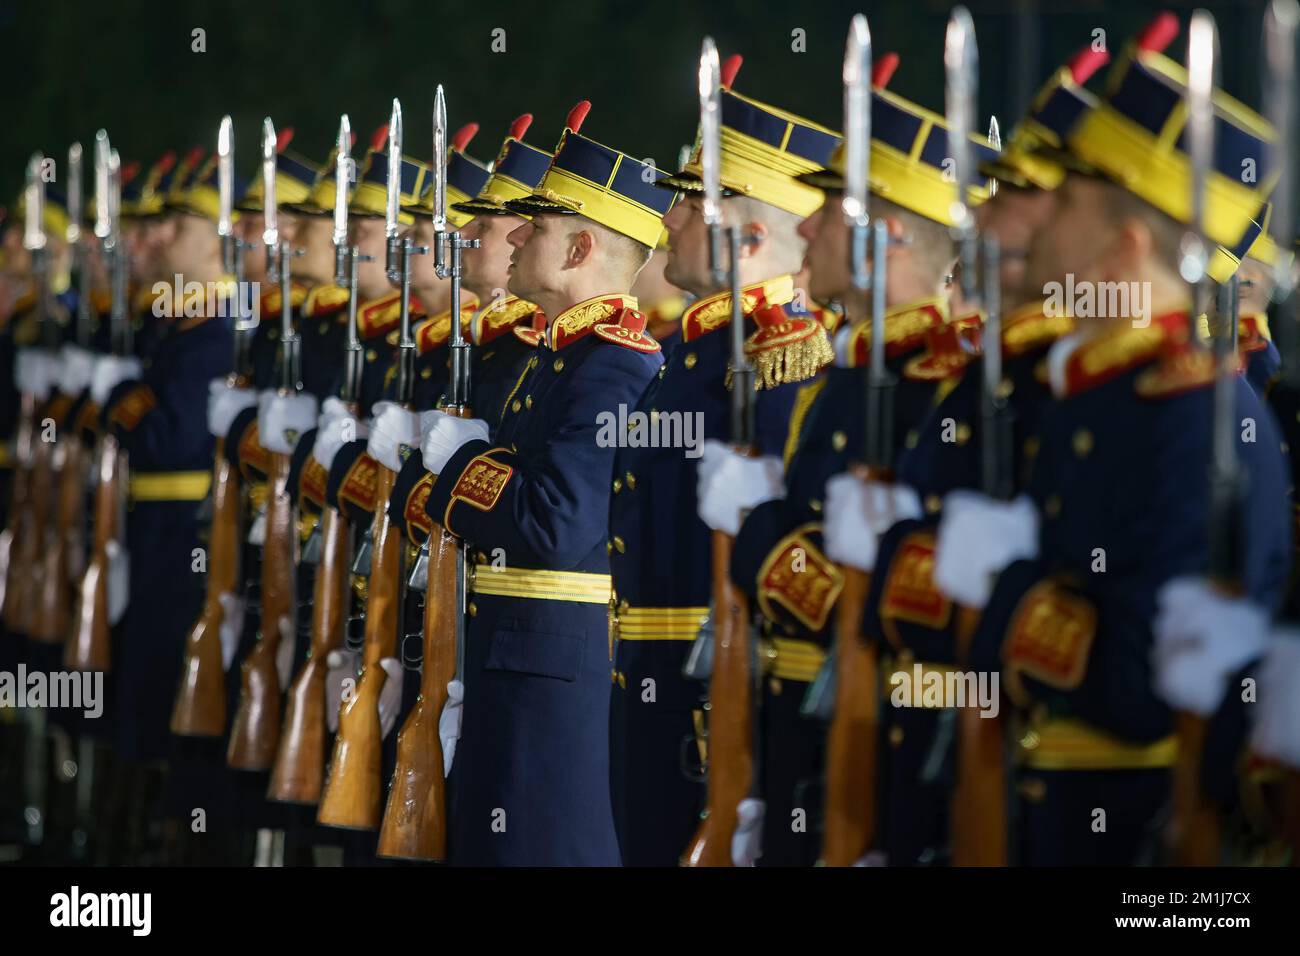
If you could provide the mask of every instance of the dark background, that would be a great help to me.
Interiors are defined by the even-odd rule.
[[[451,127],[473,120],[483,125],[469,152],[490,161],[513,117],[527,110],[536,116],[528,140],[547,149],[554,145],[569,107],[585,97],[595,104],[583,131],[608,144],[675,170],[679,147],[693,139],[695,127],[694,69],[702,36],[713,34],[723,55],[740,51],[746,58],[735,89],[839,129],[841,117],[840,70],[848,21],[860,9],[869,15],[876,51],[897,50],[903,61],[890,87],[932,109],[943,110],[942,41],[950,0],[826,0],[817,3],[768,0],[616,0],[544,3],[509,0],[224,0],[82,0],[0,0],[0,204],[10,204],[21,186],[26,159],[37,148],[63,161],[74,138],[89,148],[96,129],[104,126],[125,160],[153,161],[165,148],[214,147],[220,116],[234,116],[239,169],[253,174],[261,116],[296,128],[295,150],[323,162],[344,110],[363,142],[387,117],[392,96],[403,100],[407,152],[426,159],[431,150],[431,112],[435,83],[446,85]],[[999,115],[1005,135],[1048,73],[1104,28],[1112,56],[1156,10],[1173,8],[1185,22],[1196,5],[1214,12],[1221,32],[1223,86],[1252,106],[1260,101],[1259,38],[1264,0],[1156,4],[1141,0],[970,0],[980,51],[980,110]],[[206,29],[206,53],[191,52],[191,30]],[[507,52],[491,53],[492,30],[505,29]],[[791,50],[793,29],[806,30],[806,53]],[[1186,32],[1169,51],[1182,60]]]

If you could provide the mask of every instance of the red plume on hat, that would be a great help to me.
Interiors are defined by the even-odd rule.
[[[1068,62],[1067,66],[1074,84],[1082,86],[1103,66],[1110,61],[1110,53],[1104,49],[1097,50],[1090,45],[1080,50]]]
[[[723,89],[731,90],[733,84],[736,76],[743,63],[743,57],[739,54],[731,54],[722,63],[720,69],[720,84]]]
[[[887,87],[898,67],[900,62],[900,56],[895,52],[890,51],[886,53],[874,64],[872,72],[872,87],[883,89]]]
[[[590,101],[584,100],[576,104],[570,111],[566,119],[565,127],[572,132],[578,132],[584,121],[591,109],[591,105]]]
[[[1177,17],[1172,11],[1163,11],[1154,18],[1139,34],[1135,42],[1137,49],[1146,52],[1162,52],[1170,45],[1179,33],[1180,25]]]
[[[388,137],[388,124],[386,123],[380,126],[372,136],[370,143],[370,150],[376,152],[382,149]]]
[[[284,127],[278,132],[276,142],[276,153],[282,153],[292,141],[295,131],[293,127]]]
[[[472,122],[464,125],[456,131],[452,138],[452,150],[463,153],[465,149],[477,133],[480,127],[478,123]]]
[[[166,175],[176,165],[177,159],[176,153],[172,150],[168,150],[160,158],[156,165],[159,175]]]
[[[512,123],[508,133],[508,137],[517,140],[521,140],[531,125],[533,120],[533,115],[530,113],[525,113],[516,118]]]
[[[121,185],[125,185],[132,181],[140,172],[141,164],[134,160],[127,163],[120,169]]]

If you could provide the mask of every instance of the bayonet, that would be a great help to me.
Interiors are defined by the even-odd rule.
[[[1268,168],[1277,172],[1278,180],[1272,195],[1273,200],[1270,233],[1280,253],[1275,264],[1273,299],[1277,305],[1277,328],[1283,350],[1284,374],[1293,387],[1300,389],[1300,329],[1297,325],[1297,299],[1292,265],[1286,252],[1295,240],[1297,188],[1296,151],[1300,146],[1297,124],[1295,93],[1298,81],[1296,66],[1296,39],[1300,24],[1300,4],[1293,0],[1272,0],[1265,12],[1263,30],[1264,68],[1262,78],[1265,115],[1272,126],[1276,137],[1270,145]]]
[[[277,254],[279,247],[278,212],[276,189],[276,165],[277,143],[275,130],[271,118],[265,117],[263,123],[262,148],[263,205],[264,219],[263,241],[267,259],[267,277],[270,282],[278,281],[278,272]]]
[[[219,208],[217,232],[221,242],[223,270],[228,273],[234,274],[236,270],[233,225],[234,182],[233,177],[234,156],[233,125],[231,117],[227,115],[221,119],[218,136],[218,180]]]
[[[341,116],[337,139],[335,159],[335,191],[332,240],[336,250],[336,267],[335,282],[344,286],[348,280],[347,256],[348,250],[348,211],[349,189],[352,177],[351,142],[351,133],[349,117],[346,113]]]
[[[387,258],[386,269],[389,280],[395,283],[401,281],[401,242],[399,234],[399,215],[403,137],[401,104],[398,99],[394,97],[388,132],[388,185],[385,212],[385,232],[387,240]]]
[[[700,112],[700,158],[703,199],[702,213],[704,222],[709,231],[709,264],[714,283],[720,286],[727,279],[722,258],[722,230],[720,164],[721,73],[717,49],[711,37],[706,37],[703,42],[698,71],[698,88]]]
[[[843,102],[845,130],[844,150],[845,160],[845,182],[841,208],[845,222],[850,230],[850,265],[853,287],[861,293],[866,293],[870,280],[867,265],[869,216],[868,199],[870,170],[872,45],[868,24],[864,15],[857,14],[851,22],[842,74],[844,87]]]
[[[433,121],[433,148],[434,152],[433,175],[433,216],[435,268],[437,276],[447,278],[447,254],[445,242],[447,219],[446,179],[447,175],[447,115],[444,89],[440,83],[436,88]]]
[[[948,150],[956,186],[956,196],[952,209],[952,217],[960,251],[961,292],[967,301],[974,299],[976,284],[976,237],[970,199],[974,176],[970,138],[974,124],[976,81],[978,70],[978,55],[972,18],[965,6],[957,6],[950,17],[945,38],[945,102],[948,130]]]
[[[91,273],[82,234],[82,226],[84,217],[83,170],[83,148],[79,142],[69,147],[67,174],[67,203],[69,222],[66,233],[66,239],[71,252],[73,269],[77,275],[78,287],[75,331],[77,344],[82,348],[89,348],[91,341]]]
[[[996,116],[991,114],[988,135],[988,145],[994,150],[1000,152],[1002,148],[1002,141],[999,122]],[[996,195],[999,185],[997,179],[992,179],[989,185],[989,193],[990,197]]]

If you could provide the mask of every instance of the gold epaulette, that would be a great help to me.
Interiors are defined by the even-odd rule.
[[[660,345],[646,330],[647,320],[644,314],[634,308],[623,308],[610,317],[612,321],[595,324],[592,332],[603,340],[641,353],[656,353],[662,350]]]
[[[885,318],[886,341],[885,345],[886,357],[893,358],[905,354],[922,345],[927,332],[948,322],[949,316],[946,300],[936,297],[890,309]],[[846,359],[849,367],[864,367],[870,360],[872,322],[869,318],[858,322],[847,332],[849,339]]]
[[[447,342],[451,333],[450,309],[446,309],[436,315],[421,322],[414,330],[418,351],[422,355],[434,350]],[[468,332],[478,303],[477,297],[470,296],[468,301],[463,301],[461,309],[461,326],[463,334]]]
[[[1045,315],[1042,303],[1034,302],[1005,316],[1002,325],[1002,345],[1004,358],[1014,358],[1042,348],[1071,333],[1075,327],[1075,321],[1071,316],[1063,314]]]
[[[1064,396],[1074,395],[1098,386],[1159,357],[1163,353],[1180,350],[1189,338],[1186,313],[1169,313],[1154,319],[1144,326],[1123,326],[1079,345],[1065,362]]]
[[[262,318],[273,318],[281,315],[282,305],[282,298],[280,285],[274,284],[262,294],[262,300],[260,306]],[[291,280],[290,299],[293,309],[298,311],[307,298],[308,290],[305,285]]]
[[[367,340],[384,335],[400,322],[400,291],[394,291],[359,307],[357,320],[359,337],[363,340]]]
[[[730,324],[732,312],[732,299],[729,290],[699,299],[683,312],[681,321],[682,341],[688,342]],[[784,305],[794,299],[794,280],[790,274],[744,286],[741,291],[741,312],[747,316],[759,309],[771,305]]]
[[[753,310],[751,317],[759,328],[746,339],[745,352],[755,366],[755,388],[759,390],[774,388],[780,385],[805,381],[813,377],[834,358],[834,353],[826,330],[814,315],[792,315],[781,305],[769,305]]]
[[[547,338],[550,349],[557,351],[591,333],[598,324],[606,323],[622,309],[636,309],[638,304],[636,298],[630,295],[608,295],[594,297],[574,305],[557,316],[548,331]]]

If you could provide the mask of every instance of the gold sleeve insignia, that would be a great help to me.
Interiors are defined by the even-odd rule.
[[[492,459],[485,454],[473,459],[462,473],[453,489],[451,497],[452,502],[460,501],[486,512],[493,509],[513,474],[514,469]]]
[[[880,609],[882,627],[891,643],[901,647],[902,643],[898,636],[895,621],[905,621],[935,630],[945,629],[951,617],[952,602],[936,588],[933,579],[936,545],[935,534],[930,531],[918,531],[906,537],[899,545],[890,564],[884,586]]]
[[[300,494],[319,506],[325,506],[326,490],[328,474],[322,465],[313,457],[309,457],[301,472],[300,479]]]
[[[758,600],[763,613],[771,620],[778,619],[772,604],[779,604],[810,630],[819,631],[825,626],[832,608],[843,586],[843,579],[839,570],[803,533],[818,526],[814,524],[801,527],[780,541],[760,567],[757,580]]]
[[[141,384],[125,392],[112,407],[109,416],[109,421],[127,431],[133,431],[145,415],[157,406],[157,397],[149,386]]]
[[[376,505],[375,499],[378,473],[378,463],[367,454],[361,454],[352,465],[340,486],[339,497],[346,500],[367,511],[373,511]]]
[[[408,496],[403,511],[403,515],[408,527],[417,527],[427,535],[431,532],[432,522],[425,510],[425,504],[432,488],[434,479],[432,475],[426,473],[414,486]]]
[[[1019,676],[1024,674],[1052,687],[1068,690],[1078,687],[1084,675],[1096,630],[1096,610],[1090,602],[1050,579],[1035,584],[1022,597],[1010,623],[1003,649],[1007,672],[1008,688],[1014,696],[1028,699]]]

